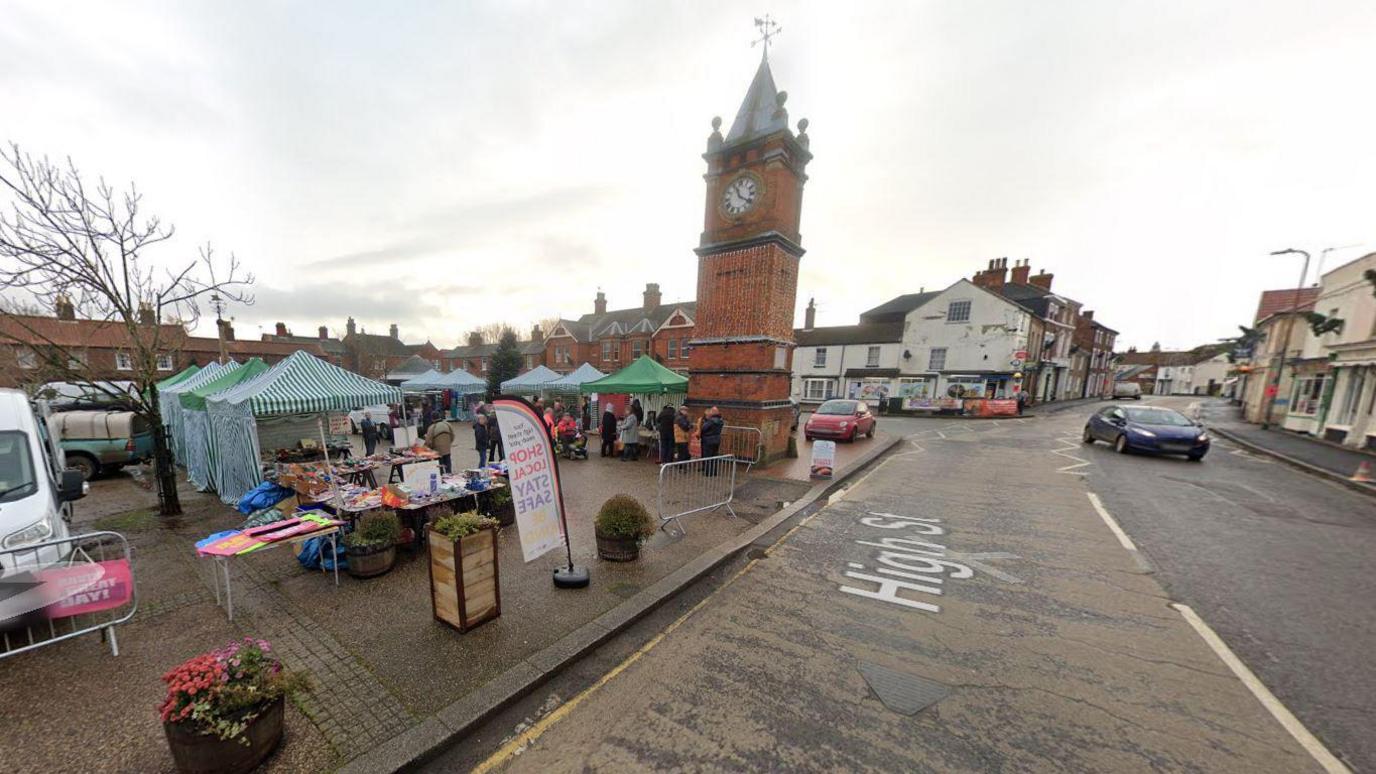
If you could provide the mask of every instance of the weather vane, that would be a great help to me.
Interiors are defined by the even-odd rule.
[[[754,18],[754,23],[760,33],[760,38],[752,42],[752,48],[758,44],[763,43],[764,49],[764,56],[767,58],[768,51],[771,38],[781,33],[782,29],[767,13],[763,18],[758,17]]]

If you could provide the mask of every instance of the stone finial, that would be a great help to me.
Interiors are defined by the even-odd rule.
[[[723,142],[723,137],[720,131],[722,120],[720,116],[714,116],[711,122],[712,132],[708,139],[707,147],[709,152],[714,151],[720,148]]]
[[[785,105],[788,95],[787,91],[779,91],[777,94],[777,108],[774,113],[774,118],[782,121],[785,126],[787,123],[787,112]]]
[[[807,130],[810,124],[809,120],[806,118],[801,118],[798,123],[798,131],[799,133],[797,137],[798,142],[805,147],[809,146],[810,139],[807,134]]]

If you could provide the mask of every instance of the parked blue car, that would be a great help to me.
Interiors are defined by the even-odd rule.
[[[1210,439],[1202,426],[1180,412],[1168,408],[1153,406],[1109,406],[1092,415],[1084,428],[1083,440],[1087,445],[1099,440],[1111,443],[1120,454],[1131,450],[1167,454],[1182,454],[1192,461],[1201,461],[1210,448]]]

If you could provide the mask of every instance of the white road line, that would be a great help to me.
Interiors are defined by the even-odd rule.
[[[1099,497],[1094,492],[1087,492],[1087,496],[1096,512],[1114,534],[1124,548],[1130,551],[1137,552],[1138,550],[1130,538],[1121,528],[1103,505]]]
[[[1171,607],[1177,610],[1214,652],[1270,713],[1315,760],[1328,774],[1351,774],[1350,769],[1333,755],[1288,709],[1235,654],[1209,626],[1187,605],[1180,603],[1172,603]]]
[[[1061,447],[1048,450],[1052,453],[1075,461],[1075,464],[1068,465],[1057,469],[1057,473],[1084,476],[1089,474],[1084,471],[1079,471],[1075,469],[1091,465],[1089,461],[1066,452],[1070,450],[1079,448],[1079,438],[1073,437],[1062,437],[1055,440],[1066,445]]]

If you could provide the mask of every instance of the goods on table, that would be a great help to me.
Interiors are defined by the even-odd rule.
[[[342,524],[342,522],[313,514],[306,514],[301,517],[280,521],[241,531],[237,530],[224,534],[205,545],[197,545],[197,552],[202,555],[221,556],[228,556],[246,553],[270,544]]]

